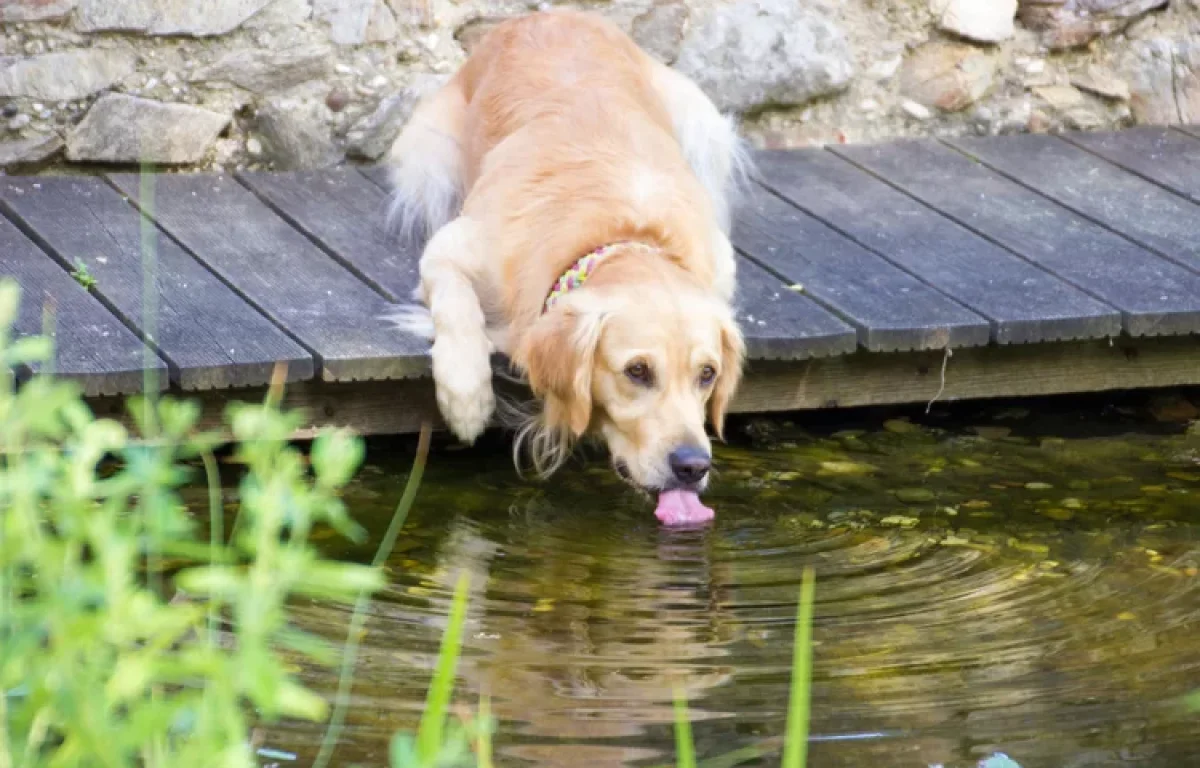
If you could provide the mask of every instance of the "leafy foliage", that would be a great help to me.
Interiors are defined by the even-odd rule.
[[[36,375],[18,387],[12,370],[37,368],[53,361],[49,339],[11,336],[20,292],[8,281],[0,283],[0,606],[0,766],[170,766],[174,768],[239,768],[255,764],[249,729],[256,722],[286,716],[320,719],[326,715],[326,702],[293,679],[282,659],[293,652],[327,664],[337,655],[325,642],[290,627],[286,605],[295,594],[347,602],[382,585],[379,569],[322,559],[308,540],[315,526],[327,525],[352,538],[363,535],[347,515],[338,493],[362,462],[363,444],[345,433],[330,431],[316,437],[309,462],[287,439],[301,422],[298,414],[281,412],[274,394],[261,404],[238,404],[228,409],[227,425],[246,470],[241,482],[239,516],[229,537],[222,535],[221,489],[214,476],[218,436],[198,430],[199,408],[192,402],[138,397],[128,404],[133,432],[114,420],[95,418],[73,383]],[[209,472],[211,529],[200,531],[179,496],[180,486],[196,477],[198,466]]]

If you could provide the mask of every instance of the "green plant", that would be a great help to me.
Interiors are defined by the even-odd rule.
[[[327,703],[297,683],[284,667],[284,656],[293,652],[329,664],[335,651],[323,641],[289,626],[285,604],[294,594],[347,601],[382,585],[379,569],[324,560],[308,542],[314,526],[327,525],[354,539],[363,535],[347,515],[338,493],[362,461],[363,444],[344,432],[324,431],[313,442],[309,461],[287,440],[301,422],[301,415],[279,411],[277,388],[260,404],[231,405],[226,420],[245,471],[240,483],[239,515],[228,538],[221,529],[222,495],[213,458],[219,439],[196,429],[199,408],[191,402],[137,397],[128,406],[135,434],[116,421],[95,418],[72,383],[37,375],[17,388],[12,369],[52,363],[52,348],[47,338],[11,338],[20,293],[11,281],[0,282],[0,595],[0,764],[3,768],[97,766],[237,767],[254,765],[250,725],[283,716],[323,718]],[[208,473],[211,528],[198,531],[177,490],[196,474],[199,465]]]
[[[789,703],[787,724],[783,741],[783,754],[781,768],[805,768],[807,755],[811,692],[812,627],[815,596],[815,571],[807,566],[802,573],[801,591],[798,599],[796,627],[794,636],[792,670],[789,688]],[[697,763],[685,698],[677,691],[675,697],[676,768],[728,768],[763,757],[771,751],[772,744],[768,742],[749,746]]]
[[[93,287],[96,283],[94,276],[92,276],[86,263],[77,259],[75,264],[75,268],[71,273],[71,275],[79,285],[86,289]]]
[[[467,603],[468,576],[464,573],[459,577],[452,604],[449,625],[442,638],[435,670],[417,733],[397,733],[393,738],[390,751],[391,768],[491,768],[491,734],[493,727],[487,698],[482,699],[479,713],[475,718],[452,721],[449,717],[449,708],[461,646]]]

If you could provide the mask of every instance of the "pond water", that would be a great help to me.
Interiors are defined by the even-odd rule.
[[[689,695],[699,756],[714,757],[748,745],[778,743],[784,728],[795,610],[802,569],[811,564],[817,573],[810,766],[966,767],[1001,751],[1025,768],[1117,766],[1200,767],[1200,712],[1187,712],[1179,700],[1200,685],[1200,439],[1187,434],[1188,402],[1109,399],[944,407],[934,412],[840,413],[741,423],[718,456],[719,472],[709,502],[718,512],[713,528],[677,533],[660,528],[647,502],[625,490],[601,458],[577,461],[549,484],[520,480],[502,441],[464,451],[436,446],[415,508],[388,563],[390,586],[370,607],[345,732],[332,764],[384,765],[391,733],[416,726],[454,585],[464,568],[471,575],[471,601],[457,698],[471,706],[485,690],[501,723],[496,745],[498,765],[615,767],[673,762],[671,688],[681,684]],[[330,552],[368,562],[408,476],[415,440],[372,445],[369,464],[348,495],[350,508],[374,539],[359,549],[325,538]],[[309,765],[324,728],[290,722],[265,732],[265,743]],[[297,623],[341,642],[350,618],[346,607],[302,602]],[[337,684],[333,670],[305,669],[305,682],[330,694]]]

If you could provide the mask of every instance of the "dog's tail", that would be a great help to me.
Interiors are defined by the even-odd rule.
[[[696,83],[678,71],[651,59],[654,85],[672,119],[677,137],[689,165],[710,196],[721,228],[728,235],[731,229],[732,211],[738,199],[744,194],[755,171],[749,144],[739,133],[736,118],[723,114]]]
[[[464,184],[463,137],[467,104],[456,77],[423,98],[391,148],[388,159],[391,194],[388,216],[388,224],[406,244],[422,244],[435,232],[455,217],[461,208]]]

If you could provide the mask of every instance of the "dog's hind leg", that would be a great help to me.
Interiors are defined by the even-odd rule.
[[[433,326],[432,365],[437,401],[441,412],[452,432],[463,442],[472,443],[487,427],[495,407],[490,354],[492,345],[487,335],[485,315],[471,278],[480,272],[480,265],[486,256],[486,244],[475,221],[461,216],[438,230],[430,240],[422,256],[420,268],[421,293],[428,307]]]
[[[693,81],[670,67],[647,57],[651,63],[654,85],[671,117],[677,138],[691,168],[711,198],[721,230],[726,235],[730,232],[733,198],[750,173],[751,165],[747,147],[732,118],[722,115],[715,105]]]
[[[452,80],[421,101],[391,148],[387,160],[391,193],[388,216],[390,224],[407,244],[418,244],[425,241],[458,214],[464,196],[463,141],[467,103],[457,80]]]

